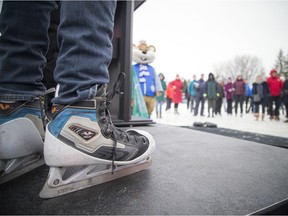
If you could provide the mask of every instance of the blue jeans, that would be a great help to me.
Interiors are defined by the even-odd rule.
[[[198,115],[198,111],[200,103],[201,103],[201,107],[200,110],[201,108],[200,113],[200,115],[204,115],[204,108],[205,100],[203,96],[196,96],[196,103],[194,113],[195,116]]]
[[[161,114],[162,113],[162,109],[163,101],[157,101],[156,99],[156,111],[157,115],[159,112]]]
[[[60,86],[58,96],[52,100],[53,103],[65,105],[95,97],[97,89],[97,85],[109,83],[109,78],[108,67],[112,57],[112,40],[116,5],[116,1],[62,1],[60,11],[60,23],[58,29],[58,37],[59,53],[54,74],[54,78]],[[48,30],[50,22],[50,13],[58,7],[56,1],[26,2],[9,2],[4,1],[2,11],[0,15],[0,30],[1,34],[0,41],[0,100],[31,100],[44,93],[45,88],[42,82],[43,76],[43,68],[46,62],[45,56],[49,45]]]

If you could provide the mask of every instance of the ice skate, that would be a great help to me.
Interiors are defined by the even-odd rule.
[[[44,155],[46,164],[51,167],[48,178],[40,194],[41,198],[51,198],[113,180],[142,170],[148,168],[151,163],[150,155],[155,150],[155,143],[153,137],[147,132],[132,129],[124,131],[115,127],[112,123],[108,108],[107,108],[113,96],[119,87],[114,87],[114,91],[102,94],[94,99],[80,102],[64,107],[56,108],[59,110],[53,120],[47,125],[44,148]],[[101,88],[98,93],[102,91]]]
[[[0,184],[7,182],[23,174],[44,164],[43,153],[43,145],[44,129],[43,124],[44,118],[41,107],[41,102],[38,98],[34,100],[26,102],[0,102],[0,178]]]

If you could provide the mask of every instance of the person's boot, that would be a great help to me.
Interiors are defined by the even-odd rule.
[[[175,108],[174,110],[174,114],[179,115],[181,113],[178,112],[178,108]]]
[[[148,132],[131,129],[125,131],[114,126],[111,119],[110,113],[107,106],[110,102],[111,98],[106,94],[95,97],[95,99],[78,102],[67,106],[55,105],[56,114],[51,122],[47,126],[44,149],[44,154],[45,160],[48,166],[66,166],[101,163],[129,164],[143,160],[149,156],[155,150],[155,142],[153,138]],[[75,160],[78,154],[79,158]]]
[[[262,121],[264,121],[265,115],[263,113],[261,117]]]
[[[258,121],[259,119],[259,113],[255,113],[254,116],[255,116],[255,120]]]
[[[46,164],[50,167],[48,178],[40,194],[41,198],[50,198],[86,188],[104,182],[137,172],[144,169],[149,165],[151,160],[150,156],[156,147],[154,139],[148,132],[134,129],[129,129],[125,131],[114,126],[110,114],[108,107],[117,89],[110,93],[100,94],[100,88],[95,99],[77,102],[66,106],[60,105],[55,105],[53,120],[47,125],[44,148],[44,156]]]
[[[33,101],[20,101],[8,102],[0,101],[0,178],[0,184],[4,183],[23,174],[44,164],[44,161],[42,155],[43,151],[44,127],[45,123],[44,108],[44,99],[35,98]]]

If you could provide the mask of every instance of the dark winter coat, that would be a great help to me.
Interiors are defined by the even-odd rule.
[[[284,104],[288,104],[288,79],[286,79],[283,86],[282,90],[283,96],[283,102]]]
[[[215,80],[214,75],[211,73],[209,74],[209,78],[206,82],[206,88],[205,93],[207,94],[207,98],[210,99],[216,99],[217,97],[217,84]],[[210,77],[211,75],[211,79]]]
[[[269,93],[269,91],[267,83],[264,81],[260,83],[254,82],[252,86],[253,86],[252,91],[252,95],[260,94],[261,100],[265,100],[263,101],[267,102]],[[259,90],[258,86],[261,85],[262,92],[258,92],[258,88]]]
[[[222,85],[218,84],[217,85],[217,93],[219,94],[218,98],[224,98],[225,97],[225,93],[224,88]]]
[[[203,97],[203,95],[205,92],[206,85],[205,81],[200,79],[200,80],[197,81],[198,85],[199,84],[197,89],[196,87],[196,97]]]

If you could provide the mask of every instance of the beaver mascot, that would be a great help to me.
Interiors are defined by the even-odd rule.
[[[161,82],[154,68],[150,65],[155,59],[155,52],[156,50],[154,46],[150,45],[148,45],[144,40],[140,41],[138,45],[133,45],[133,60],[136,64],[133,65],[133,69],[138,80],[144,99],[147,109],[149,117],[150,117],[152,112],[153,112],[155,105],[155,100],[156,96],[161,95],[161,92],[163,92]]]

